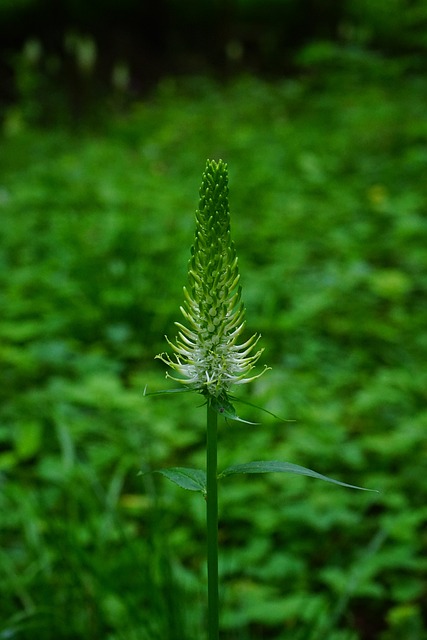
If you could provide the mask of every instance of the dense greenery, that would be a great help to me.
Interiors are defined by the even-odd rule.
[[[185,281],[201,172],[207,157],[221,157],[229,163],[233,234],[240,260],[249,334],[263,333],[264,361],[274,368],[247,390],[247,399],[295,422],[283,423],[240,404],[242,415],[263,425],[221,424],[219,466],[269,457],[300,464],[351,483],[378,489],[380,494],[356,492],[302,477],[278,476],[224,478],[220,494],[220,525],[223,640],[426,640],[426,546],[427,232],[425,176],[427,161],[427,81],[375,66],[363,76],[347,70],[300,81],[263,82],[246,77],[222,87],[204,79],[164,80],[153,96],[93,133],[70,134],[60,130],[37,130],[9,121],[4,131],[0,161],[0,358],[1,362],[0,487],[0,638],[190,640],[204,636],[204,500],[151,475],[138,476],[138,471],[169,465],[203,466],[204,436],[199,399],[190,395],[144,398],[143,391],[167,388],[162,364],[152,358],[165,348],[164,333],[174,336]]]

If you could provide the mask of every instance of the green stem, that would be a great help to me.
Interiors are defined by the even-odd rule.
[[[218,561],[218,502],[217,479],[217,413],[212,407],[209,400],[207,406],[207,494],[206,498],[207,504],[207,563],[208,585],[208,640],[218,640],[219,634]]]

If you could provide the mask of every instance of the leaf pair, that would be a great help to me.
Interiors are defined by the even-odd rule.
[[[218,479],[237,474],[253,474],[273,472],[286,473],[290,473],[307,476],[350,488],[366,491],[377,491],[339,481],[302,466],[287,462],[271,460],[272,461],[255,461],[247,463],[233,465],[228,467],[218,475]],[[161,474],[179,486],[187,490],[194,491],[199,491],[206,497],[206,475],[205,471],[197,469],[181,467],[174,467],[172,468],[156,470],[155,472]]]
[[[236,410],[231,401],[240,403],[257,409],[283,422],[294,422],[294,420],[284,419],[278,416],[264,408],[232,395],[223,393],[218,397],[210,396],[209,399],[204,404],[208,401],[210,402],[213,409],[225,418],[236,421],[252,425],[259,425],[260,423],[247,420],[239,417]],[[187,388],[177,388],[152,392],[147,392],[147,387],[145,387],[143,395],[148,396],[192,392],[192,390]]]

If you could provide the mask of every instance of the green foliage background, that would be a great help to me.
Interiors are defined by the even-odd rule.
[[[302,80],[261,81],[245,76],[222,86],[203,78],[163,80],[150,98],[136,103],[127,115],[112,117],[91,133],[5,125],[0,160],[0,360],[1,364],[0,447],[0,638],[191,639],[204,635],[204,500],[150,475],[138,476],[138,471],[171,465],[203,466],[204,415],[195,396],[142,397],[146,384],[150,391],[167,388],[163,365],[152,358],[165,347],[164,334],[173,335],[185,280],[201,174],[207,157],[221,157],[229,163],[233,235],[238,250],[249,332],[260,331],[270,372],[242,393],[242,397],[296,422],[282,423],[242,405],[242,415],[263,425],[222,424],[220,435],[220,466],[266,458],[286,460],[351,483],[379,489],[380,495],[354,492],[299,476],[227,478],[220,487],[221,521],[222,630],[224,640],[267,638],[278,640],[426,640],[426,485],[427,229],[425,176],[427,164],[427,82],[373,58],[370,65],[348,63],[346,69],[315,73]]]

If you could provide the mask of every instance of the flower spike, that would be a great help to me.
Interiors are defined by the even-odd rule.
[[[157,356],[179,375],[165,374],[170,378],[204,395],[215,406],[227,403],[229,389],[234,384],[243,384],[258,378],[268,367],[253,376],[252,372],[263,350],[254,351],[260,337],[258,333],[240,344],[236,344],[245,328],[245,308],[241,298],[240,278],[236,251],[230,235],[230,218],[228,200],[228,168],[223,161],[208,160],[201,184],[199,208],[196,213],[196,225],[195,238],[188,269],[188,288],[184,286],[184,301],[181,311],[186,324],[176,323],[178,334],[174,343],[166,339],[173,352],[172,357],[164,353]]]

